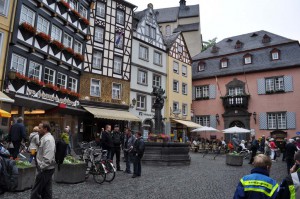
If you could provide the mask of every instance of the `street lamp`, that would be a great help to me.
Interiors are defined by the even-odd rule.
[[[133,97],[132,102],[130,105],[130,108],[134,108],[134,107],[136,104],[137,100],[134,98]]]

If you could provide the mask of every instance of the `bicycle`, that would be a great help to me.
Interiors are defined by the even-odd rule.
[[[112,182],[114,180],[116,173],[116,169],[114,165],[113,166],[113,161],[108,158],[107,157],[107,152],[106,150],[102,150],[102,154],[101,159],[102,162],[105,166],[107,173],[106,172],[106,177],[105,181],[108,182]]]

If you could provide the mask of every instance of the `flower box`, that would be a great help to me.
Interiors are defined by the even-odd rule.
[[[54,54],[55,55],[62,51],[64,49],[64,45],[60,42],[56,40],[53,40],[50,44],[51,47]]]
[[[71,20],[73,23],[77,21],[81,18],[81,16],[76,10],[72,9],[69,13],[69,15],[71,19]]]
[[[244,156],[237,154],[226,154],[226,163],[227,165],[236,166],[242,166],[243,164],[243,162]]]
[[[84,18],[81,18],[79,22],[83,30],[87,28],[90,24],[91,23],[87,20],[89,19],[87,19],[83,17]]]
[[[30,24],[26,22],[23,22],[20,26],[19,28],[22,35],[25,41],[26,41],[30,38],[34,36],[36,33],[36,28],[35,28]]]
[[[51,40],[51,37],[48,35],[42,32],[41,32],[37,34],[36,37],[37,40],[41,48],[42,48],[49,44]]]
[[[66,60],[68,61],[74,54],[74,53],[73,49],[72,49],[68,47],[69,48],[66,48],[62,51],[64,55]]]
[[[35,177],[36,167],[32,166],[28,161],[16,161],[16,167],[17,165],[19,175],[18,176],[18,185],[15,191],[23,191],[29,189],[31,189],[34,183],[35,179]]]
[[[74,59],[76,64],[77,65],[81,64],[84,60],[84,56],[83,55],[79,53],[75,53],[74,55]]]
[[[60,0],[57,5],[58,5],[58,7],[61,13],[61,15],[65,14],[69,9],[70,11],[70,7],[69,3],[65,2],[67,1],[61,0]]]

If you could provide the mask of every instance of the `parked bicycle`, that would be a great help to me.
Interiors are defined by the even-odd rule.
[[[105,165],[106,170],[107,174],[106,172],[106,177],[105,181],[108,182],[112,182],[114,180],[116,172],[116,169],[114,165],[113,166],[113,161],[108,158],[107,156],[107,152],[106,150],[102,150],[101,162]]]

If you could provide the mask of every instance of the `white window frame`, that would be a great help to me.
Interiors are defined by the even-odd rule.
[[[252,57],[250,56],[245,56],[244,58],[244,62],[247,66],[247,64],[252,64]]]
[[[74,51],[75,53],[79,53],[82,54],[82,50],[83,44],[77,40],[75,40],[74,43]]]
[[[137,93],[137,97],[136,100],[137,98],[136,109],[139,110],[146,110],[147,100],[147,99],[146,95],[138,94]]]
[[[147,62],[149,58],[148,53],[149,55],[149,51],[148,47],[146,47],[142,45],[140,45],[139,48],[139,59],[146,60]]]
[[[79,14],[85,18],[87,18],[87,9],[81,4],[80,3],[79,10]]]
[[[228,60],[222,60],[221,63],[221,68],[227,68],[228,66]]]
[[[207,85],[203,86],[196,86],[195,89],[195,97],[198,98],[204,98],[209,97],[209,86]]]
[[[174,101],[173,104],[173,112],[178,111],[180,111],[179,106],[179,102]]]
[[[121,100],[122,88],[122,84],[116,83],[112,83],[112,99]]]
[[[64,37],[63,44],[65,47],[73,48],[73,37],[66,33],[64,33]]]
[[[188,88],[186,83],[182,83],[182,93],[183,95],[187,95],[187,92]]]
[[[103,27],[95,26],[95,31],[94,40],[98,42],[103,43],[104,41],[104,29]]]
[[[210,116],[196,116],[196,123],[200,124],[202,126],[208,126],[209,128],[210,124]]]
[[[199,73],[200,71],[204,71],[205,69],[205,64],[203,63],[199,63],[198,65],[198,69]]]
[[[267,121],[268,129],[287,129],[287,116],[286,112],[279,112],[277,113],[267,113]]]
[[[173,72],[177,74],[179,74],[179,63],[175,61],[173,61]]]
[[[147,85],[148,85],[148,75],[147,71],[142,70],[138,70],[137,76],[138,74],[137,82],[138,84]]]
[[[97,79],[91,78],[90,87],[90,96],[99,97],[101,96],[101,80]]]
[[[41,76],[42,68],[41,64],[31,61],[29,62],[28,77],[31,78],[41,80]]]
[[[13,53],[12,56],[11,65],[11,69],[13,69],[17,72],[21,74],[25,74],[26,70],[26,66],[27,60],[26,58],[17,54]],[[16,65],[16,69],[13,65],[14,65],[15,62],[17,66]],[[19,61],[23,60],[22,63]],[[15,60],[16,59],[18,60]]]
[[[153,82],[153,87],[160,87],[161,85],[161,81],[162,79],[160,75],[153,74],[153,79],[152,84]]]
[[[183,103],[182,106],[182,114],[183,116],[187,116],[188,104]]]
[[[276,51],[271,53],[272,57],[272,60],[279,60],[279,53],[280,52]]]
[[[57,85],[61,88],[65,88],[66,90],[67,86],[67,75],[60,72],[58,72],[57,75]]]
[[[106,17],[105,16],[105,7],[106,7],[105,3],[98,1],[97,2],[96,15],[102,18]]]
[[[162,53],[158,52],[159,51],[154,51],[154,54],[153,63],[160,66],[162,65]]]
[[[4,0],[3,9],[4,10],[0,10],[1,11],[0,14],[1,15],[6,17],[8,14],[9,4],[10,0]]]
[[[173,92],[177,92],[178,94],[179,90],[179,81],[175,80],[173,80]]]
[[[179,44],[178,43],[177,49],[178,53],[181,53],[182,55],[183,51],[183,46]]]
[[[37,26],[37,30],[38,32],[42,32],[48,35],[49,33],[50,22],[46,19],[43,17],[39,15],[38,18]]]
[[[69,81],[68,88],[69,89],[74,92],[78,92],[77,91],[78,80],[72,77],[69,77]]]
[[[182,76],[188,77],[187,76],[187,66],[186,65],[182,65]]]
[[[122,10],[117,9],[116,12],[116,23],[122,25],[124,25],[125,19],[125,12]]]
[[[55,83],[55,81],[56,71],[47,67],[45,67],[44,72],[44,81],[45,83],[49,83],[54,85]],[[49,74],[46,73],[48,70]],[[48,76],[48,78],[45,77]],[[51,73],[52,71],[52,75]]]
[[[113,73],[118,74],[122,74],[122,66],[123,58],[119,56],[115,56],[114,59]]]
[[[26,6],[22,5],[21,14],[20,20],[20,24],[24,22],[31,24],[33,26],[34,26],[35,18],[35,12]]]
[[[284,77],[280,76],[282,77],[278,77],[266,78],[265,81],[266,90],[267,92],[270,91],[283,91],[284,89]]]
[[[94,49],[93,56],[93,61],[92,66],[94,69],[98,69],[101,70],[102,66],[103,53],[101,51],[95,50]]]
[[[69,0],[69,4],[71,9],[78,10],[78,4],[77,0]]]
[[[61,42],[62,36],[62,30],[56,26],[54,25],[52,25],[51,34],[52,39],[56,40],[60,42]]]

